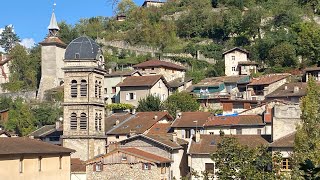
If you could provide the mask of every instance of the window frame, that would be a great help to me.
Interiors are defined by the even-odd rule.
[[[86,97],[87,96],[88,88],[87,90],[88,85],[87,87],[87,81],[83,79],[82,79],[80,83],[80,97]]]
[[[291,169],[291,163],[290,158],[286,157],[288,158],[282,158],[281,165],[281,170],[284,171],[290,171]]]
[[[81,130],[87,130],[88,126],[88,118],[86,113],[82,112],[80,115],[79,128]]]
[[[76,121],[78,121],[77,114],[73,112],[73,113],[70,114],[70,130],[77,130],[78,126],[78,122]]]
[[[78,95],[78,89],[77,85],[78,87],[77,80],[72,80],[70,85],[70,89],[71,91],[70,92],[71,98],[76,98]]]

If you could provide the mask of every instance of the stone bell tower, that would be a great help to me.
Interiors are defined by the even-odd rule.
[[[104,81],[104,76],[106,72],[104,69],[104,60],[100,48],[96,42],[87,37],[83,36],[75,39],[68,45],[65,53],[64,66],[64,110],[63,133],[63,146],[69,148],[76,150],[75,154],[71,154],[72,158],[79,158],[82,160],[88,160],[100,154],[104,154],[106,142],[104,117],[105,113],[103,93]]]
[[[58,34],[59,28],[56,19],[54,11],[51,17],[50,23],[48,27],[49,32],[45,40],[40,43],[41,47],[41,78],[40,85],[38,91],[37,98],[41,101],[43,100],[46,90],[54,88],[63,84],[63,77],[64,75],[62,69],[63,65],[63,60],[65,52],[66,44],[59,39]]]

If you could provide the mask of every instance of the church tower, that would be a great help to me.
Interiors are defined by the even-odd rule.
[[[75,39],[66,48],[64,63],[64,104],[63,102],[64,110],[63,133],[63,146],[69,148],[76,150],[76,152],[72,154],[72,158],[79,158],[82,160],[88,160],[100,154],[104,154],[106,142],[104,117],[105,113],[103,93],[104,81],[104,76],[106,72],[104,69],[104,60],[100,48],[96,42],[87,37],[83,36]]]
[[[66,44],[59,39],[58,34],[59,28],[56,19],[54,11],[51,17],[50,23],[48,27],[49,32],[45,40],[40,43],[41,47],[41,78],[40,85],[38,91],[37,98],[42,101],[44,97],[46,90],[54,88],[63,84],[63,77],[64,75],[62,70],[63,66],[63,60],[65,52]]]

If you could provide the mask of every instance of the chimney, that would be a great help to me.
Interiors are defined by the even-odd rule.
[[[57,131],[59,129],[61,125],[61,121],[59,120],[55,122],[55,127]]]
[[[135,115],[136,113],[136,109],[134,107],[131,112],[132,115]]]
[[[294,93],[298,93],[299,91],[299,87],[298,86],[294,86],[294,90],[293,91]]]
[[[197,130],[195,136],[195,141],[196,143],[200,142],[200,132],[201,131]]]
[[[265,107],[264,118],[264,122],[266,122],[269,123],[267,122],[271,123],[272,122],[272,118],[271,109],[273,109],[266,104]]]
[[[286,89],[288,88],[286,84],[284,87],[284,90],[288,90]]]
[[[177,142],[177,134],[178,133],[174,132],[172,134],[172,140],[173,142]]]
[[[157,114],[154,115],[154,120],[157,120],[158,118]]]
[[[180,110],[176,110],[176,118],[181,118],[182,114]]]
[[[115,123],[115,125],[118,125],[120,122],[118,118]]]
[[[108,70],[108,74],[111,74],[112,72],[112,68],[109,68]]]

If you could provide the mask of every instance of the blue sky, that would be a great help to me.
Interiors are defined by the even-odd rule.
[[[13,24],[15,31],[23,42],[28,46],[27,44],[37,43],[43,40],[47,33],[47,29],[53,8],[54,0],[7,0],[1,1],[0,20],[0,28],[4,28],[6,25]],[[65,20],[69,24],[75,24],[79,19],[83,18],[87,18],[97,16],[113,16],[113,11],[111,5],[107,0],[55,0],[56,4],[55,12],[58,22]],[[133,0],[140,7],[144,1],[144,0]]]

